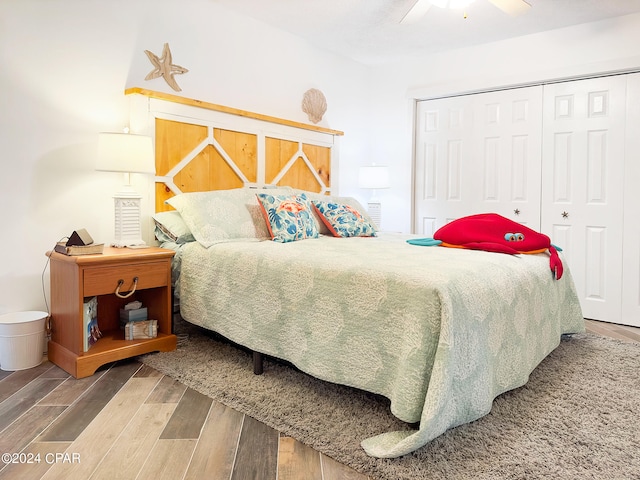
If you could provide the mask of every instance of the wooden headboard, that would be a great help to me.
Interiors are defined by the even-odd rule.
[[[168,94],[133,87],[124,92],[131,97],[131,129],[137,133],[149,134],[155,138],[156,166],[155,191],[155,212],[172,209],[163,202],[173,195],[186,192],[226,189],[248,186],[276,185],[287,186],[322,193],[331,193],[331,172],[337,170],[337,138],[344,133],[310,124],[300,123]]]

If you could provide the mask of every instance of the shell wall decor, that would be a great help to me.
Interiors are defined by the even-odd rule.
[[[323,116],[327,109],[327,104],[325,96],[320,90],[312,88],[305,92],[302,102],[302,108],[303,112],[307,113],[309,120],[315,124],[321,121]]]

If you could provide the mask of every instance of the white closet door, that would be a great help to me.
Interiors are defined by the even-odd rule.
[[[439,228],[453,219],[477,213],[495,212],[536,229],[540,227],[540,172],[542,117],[542,86],[524,88],[418,102],[417,110],[414,205],[414,231],[429,237]]]
[[[624,175],[625,179],[624,188],[624,226],[622,298],[622,310],[621,323],[640,327],[640,74],[628,75],[627,93],[626,157]]]
[[[421,102],[417,105],[414,202],[414,232],[431,236],[439,228],[453,219],[467,215],[472,204],[472,193],[469,188],[470,180],[465,162],[473,153],[472,143],[473,110],[469,97],[461,96]]]
[[[540,197],[542,130],[542,86],[536,86],[489,93],[475,96],[474,107],[474,161],[471,169],[474,186],[474,213],[493,212],[528,226],[537,231],[540,227]]]
[[[615,322],[620,320],[621,306],[621,275],[623,236],[623,195],[625,146],[626,80],[625,76],[618,76],[554,84],[545,86],[544,105],[542,220],[542,230],[551,236],[552,242],[563,248],[574,278],[585,318]]]

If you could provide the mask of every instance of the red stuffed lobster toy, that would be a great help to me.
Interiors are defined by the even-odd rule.
[[[552,245],[549,237],[511,220],[494,213],[485,213],[465,217],[452,221],[435,232],[433,238],[407,240],[409,244],[428,246],[442,245],[446,247],[461,248],[509,254],[531,254],[542,253],[548,250],[550,255],[550,268],[556,279],[561,279],[563,272],[563,266],[558,254],[559,247]]]

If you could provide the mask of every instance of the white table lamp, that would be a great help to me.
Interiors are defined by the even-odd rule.
[[[142,239],[141,216],[141,195],[134,190],[131,184],[130,173],[155,174],[155,163],[152,138],[147,136],[124,133],[100,133],[98,140],[98,156],[96,164],[96,171],[124,172],[124,189],[114,195],[115,209],[115,237],[112,245],[118,247],[139,247],[146,245]]]
[[[367,209],[371,218],[377,225],[380,229],[381,221],[381,203],[377,196],[377,190],[380,189],[389,188],[389,170],[387,166],[372,165],[360,167],[358,183],[360,188],[369,189],[373,190],[372,195],[369,200]]]

